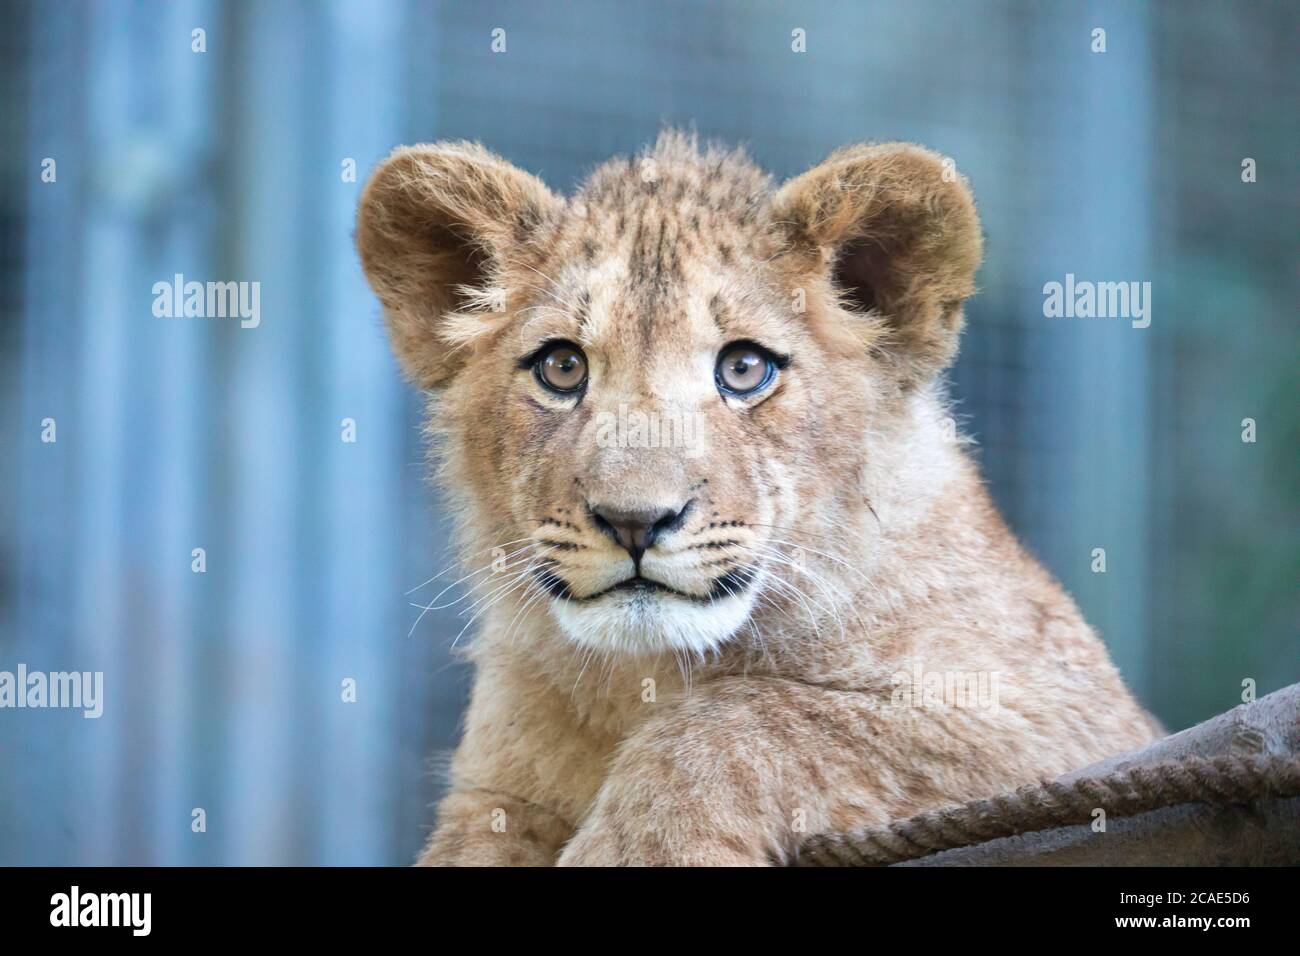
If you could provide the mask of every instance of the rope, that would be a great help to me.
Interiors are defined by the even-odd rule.
[[[1223,806],[1300,795],[1300,758],[1292,756],[1217,756],[1135,766],[1095,778],[1082,778],[1067,784],[1049,781],[1020,787],[1013,792],[921,814],[877,827],[865,828],[845,834],[821,834],[811,837],[800,849],[797,866],[877,866],[921,858],[935,852],[967,846],[1017,834],[1092,822],[1094,810],[1102,807],[1108,816],[1124,817],[1188,802]]]

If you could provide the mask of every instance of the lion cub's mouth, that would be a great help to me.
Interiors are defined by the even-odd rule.
[[[591,596],[596,597],[614,592],[627,590],[634,591],[660,591],[684,597],[692,597],[657,581],[640,575],[636,575]]]
[[[738,596],[748,589],[756,577],[756,572],[752,568],[740,567],[727,572],[709,583],[709,591],[704,594],[693,594],[682,591],[656,580],[637,574],[606,588],[588,595],[580,596],[574,595],[568,583],[552,570],[544,569],[536,572],[539,582],[553,597],[578,602],[589,602],[618,592],[648,593],[662,593],[697,603],[710,603],[722,598]]]

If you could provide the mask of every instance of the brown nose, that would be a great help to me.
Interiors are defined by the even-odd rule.
[[[678,508],[666,508],[662,507],[632,510],[620,509],[602,506],[589,506],[589,512],[594,524],[629,552],[634,562],[639,565],[643,553],[653,547],[659,537],[676,529],[683,524],[690,506],[688,501],[685,506]]]

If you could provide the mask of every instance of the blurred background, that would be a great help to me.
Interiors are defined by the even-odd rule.
[[[1300,5],[1294,3],[778,2],[135,2],[0,3],[0,396],[0,669],[104,671],[105,712],[0,710],[0,864],[407,864],[433,820],[436,754],[454,745],[470,675],[447,651],[462,622],[450,610],[418,617],[405,592],[448,565],[443,505],[424,480],[420,397],[400,380],[351,245],[355,203],[368,169],[398,143],[471,137],[567,191],[600,159],[638,149],[666,122],[741,144],[780,178],[799,173],[839,145],[867,139],[916,139],[955,158],[980,201],[988,252],[952,386],[993,492],[1015,530],[1074,594],[1142,700],[1173,730],[1238,704],[1246,678],[1263,694],[1300,678],[1297,632],[1297,269]],[[1079,279],[1152,283],[1151,327],[1120,320],[1043,318],[1043,283]],[[152,285],[179,273],[192,281],[259,281],[262,321],[154,317]],[[356,443],[341,442],[342,419],[356,421]],[[191,832],[193,809],[206,810],[207,832]],[[1258,440],[1242,442],[1242,419],[1255,419]],[[1106,549],[1106,573],[1093,573],[1093,548]],[[356,680],[356,703],[341,702],[344,679]],[[205,549],[206,572],[192,572],[192,549]],[[42,442],[44,419],[56,420],[57,442]]]

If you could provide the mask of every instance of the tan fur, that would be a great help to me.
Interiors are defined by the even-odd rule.
[[[431,427],[455,510],[474,623],[475,686],[448,796],[421,862],[449,864],[758,864],[790,858],[805,834],[882,822],[1063,772],[1151,739],[1153,730],[1068,596],[1010,535],[952,430],[936,376],[952,357],[981,249],[978,221],[967,185],[934,153],[903,143],[848,148],[778,189],[740,153],[699,149],[692,138],[670,132],[640,158],[608,162],[569,200],[554,196],[538,180],[471,144],[438,144],[399,150],[374,173],[360,204],[357,244],[406,370],[430,395]],[[630,556],[592,524],[589,507],[689,506],[683,525],[645,554],[641,571],[690,597],[603,592],[633,573]],[[720,349],[750,339],[791,358],[770,389],[755,399],[723,398],[712,375]],[[617,446],[599,437],[619,409],[692,416],[699,449]],[[590,361],[590,384],[580,401],[548,394],[519,360],[553,338],[579,343]],[[916,667],[924,675],[978,675],[997,682],[995,705],[909,696]],[[722,576],[738,569],[753,575],[748,588]]]

